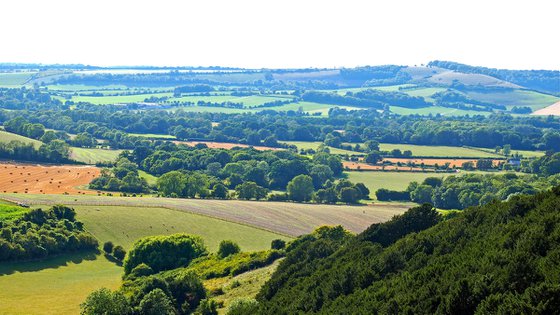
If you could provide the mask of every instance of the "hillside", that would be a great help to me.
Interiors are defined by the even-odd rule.
[[[560,187],[535,196],[517,196],[506,202],[494,202],[482,207],[471,208],[447,221],[441,221],[429,205],[418,207],[386,223],[372,225],[368,230],[349,240],[331,235],[320,237],[311,235],[300,239],[288,251],[288,255],[258,295],[260,314],[299,314],[310,313],[333,314],[435,314],[557,314],[560,307],[560,259]],[[439,223],[418,233],[414,232],[433,225],[437,220]]]

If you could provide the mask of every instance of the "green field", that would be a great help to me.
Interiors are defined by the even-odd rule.
[[[284,101],[288,98],[280,96],[265,96],[261,95],[241,96],[222,95],[214,96],[187,96],[189,95],[175,98],[170,98],[169,101],[172,102],[176,101],[183,102],[191,102],[196,103],[200,101],[216,103],[230,102],[235,103],[242,103],[245,107],[249,107],[261,105],[265,103],[272,102],[277,100]]]
[[[6,143],[15,140],[20,141],[25,143],[29,143],[33,144],[36,148],[39,148],[43,143],[40,141],[29,138],[19,135],[1,130],[0,131],[0,142],[4,142]]]
[[[382,143],[379,148],[383,151],[390,151],[394,149],[400,149],[401,151],[408,150],[412,151],[414,157],[452,157],[457,158],[461,157],[468,158],[503,158],[503,156],[493,153],[465,147],[439,146],[412,145],[408,144],[392,144]]]
[[[541,157],[545,155],[545,152],[539,151],[520,150],[516,150],[512,149],[510,154],[520,154],[525,158],[536,158]],[[473,147],[473,149],[475,149],[487,152],[494,154],[495,151],[493,149],[485,148],[479,148]]]
[[[436,106],[433,106],[416,109],[404,108],[405,107],[390,106],[391,112],[401,115],[435,115],[439,114],[443,116],[463,116],[470,115],[470,116],[477,115],[489,116],[492,112],[472,111],[464,110],[452,108]]]
[[[348,175],[348,179],[353,182],[360,182],[365,184],[370,191],[370,197],[375,199],[375,193],[378,189],[383,188],[391,190],[395,190],[402,191],[406,189],[411,181],[421,182],[428,177],[446,177],[450,175],[458,175],[455,173],[432,173],[428,172],[424,173],[416,172],[368,172],[350,171],[344,173]]]
[[[0,222],[7,220],[11,220],[17,218],[18,218],[27,212],[29,210],[26,208],[17,206],[12,203],[6,202],[2,199],[0,202]]]
[[[514,106],[528,106],[534,111],[548,106],[560,100],[558,97],[527,90],[512,90],[514,91],[494,92],[483,93],[481,92],[466,92],[467,96],[473,99],[486,102],[490,102],[502,105],[505,105],[509,110]]]
[[[157,181],[157,177],[146,172],[145,171],[139,170],[138,172],[140,177],[146,179],[147,183],[150,185],[155,185]]]
[[[116,289],[120,284],[122,269],[102,256],[91,254],[85,256],[81,254],[59,256],[39,262],[0,263],[0,314],[79,314],[79,306],[92,291],[102,287]]]
[[[349,110],[362,110],[360,108],[345,106],[338,106],[334,105],[309,102],[299,102],[297,103],[292,103],[280,106],[272,107],[248,109],[229,108],[217,107],[195,106],[189,106],[179,107],[168,109],[171,111],[182,110],[186,112],[197,112],[220,113],[242,113],[249,112],[253,113],[265,110],[284,111],[297,111],[301,109],[305,112],[310,114],[321,113],[321,116],[327,116],[329,110],[336,107]]]
[[[83,148],[71,147],[71,158],[77,161],[89,164],[94,164],[100,162],[109,162],[114,161],[123,150],[111,150],[92,148]]]
[[[91,233],[102,242],[109,241],[129,249],[135,240],[145,236],[184,233],[199,235],[204,239],[210,251],[216,251],[221,240],[228,239],[236,241],[243,250],[249,251],[266,249],[270,247],[270,242],[274,239],[280,238],[286,240],[290,238],[270,232],[245,225],[238,224],[191,213],[163,208],[149,207],[102,206],[73,205],[80,219]]]
[[[0,87],[6,87],[13,88],[21,86],[27,82],[36,72],[3,72],[5,73],[0,73]]]

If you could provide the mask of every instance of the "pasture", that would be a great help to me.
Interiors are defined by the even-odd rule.
[[[57,165],[22,164],[6,163],[0,163],[0,192],[8,193],[27,194],[61,194],[65,193],[74,194],[92,194],[96,191],[90,191],[77,188],[80,186],[84,186],[100,175],[100,169],[92,166]]]
[[[468,110],[464,110],[453,108],[437,106],[432,106],[415,109],[401,107],[395,106],[390,106],[390,111],[396,114],[403,115],[435,115],[439,114],[443,116],[453,116],[480,115],[487,116],[491,114],[491,112],[473,111]]]
[[[0,197],[13,202],[23,202],[33,205],[41,205],[64,204],[71,206],[85,205],[92,206],[111,206],[165,208],[202,215],[250,226],[293,237],[311,232],[317,227],[323,225],[342,225],[347,229],[357,233],[362,231],[374,223],[386,221],[395,215],[405,212],[409,207],[400,204],[361,206],[337,205],[323,205],[281,202],[227,200],[182,199],[147,197],[118,197],[85,195],[81,196],[21,194],[0,194]]]
[[[94,164],[100,162],[111,162],[116,160],[119,155],[123,150],[115,150],[92,148],[84,148],[72,147],[71,150],[70,158],[74,160],[88,164]]]
[[[497,104],[504,105],[509,109],[515,106],[528,106],[534,111],[548,106],[560,100],[560,98],[554,96],[533,91],[516,89],[512,91],[504,91],[500,92],[496,91],[488,92],[466,92],[467,96],[473,99],[486,102],[492,102]]]
[[[123,103],[129,103],[144,102],[146,98],[155,97],[171,97],[173,93],[151,93],[149,94],[137,94],[133,95],[111,96],[73,96],[71,101],[78,102],[87,102],[96,105],[116,104]]]
[[[100,206],[74,205],[78,218],[84,223],[86,227],[100,242],[111,241],[116,244],[121,245],[128,250],[136,240],[142,237],[156,235],[165,235],[177,233],[186,233],[200,235],[204,240],[210,251],[216,251],[221,240],[228,239],[233,240],[239,244],[243,250],[249,251],[266,249],[270,247],[271,240],[278,239],[290,240],[290,238],[274,233],[246,225],[239,224],[188,212],[158,207],[120,206]]]
[[[402,191],[406,189],[411,181],[422,182],[425,178],[432,177],[437,177],[444,178],[451,175],[457,175],[457,173],[438,173],[428,172],[424,173],[420,172],[371,172],[349,171],[344,173],[347,174],[349,180],[353,182],[363,182],[370,191],[370,197],[375,199],[375,191],[381,188]]]

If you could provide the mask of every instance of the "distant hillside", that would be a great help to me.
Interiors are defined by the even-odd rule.
[[[556,94],[560,94],[560,71],[556,70],[510,70],[481,67],[471,66],[455,62],[447,61],[440,61],[436,60],[429,63],[428,66],[433,67],[437,67],[452,70],[463,73],[486,75],[531,89],[544,92]]]
[[[373,225],[357,237],[346,240],[334,234],[321,237],[311,235],[302,237],[288,249],[288,255],[258,295],[259,314],[475,314],[558,314],[560,305],[560,186],[551,191],[534,196],[514,196],[507,202],[494,202],[482,207],[471,208],[446,221],[442,221],[428,204],[414,209],[386,223]],[[437,221],[441,221],[430,228]]]

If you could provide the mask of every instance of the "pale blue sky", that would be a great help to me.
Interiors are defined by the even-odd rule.
[[[20,0],[2,2],[0,62],[79,63],[101,65],[216,65],[258,68],[263,67],[333,67],[388,64],[415,65],[435,59],[456,61],[476,65],[517,69],[560,69],[560,48],[558,15],[560,11],[558,1],[533,0],[529,1],[476,0],[440,1],[431,0],[393,1],[326,1],[294,0],[272,1],[219,0],[201,1],[59,0],[43,1]]]

